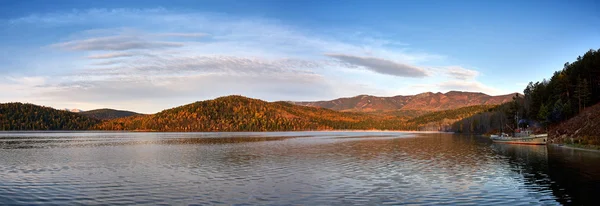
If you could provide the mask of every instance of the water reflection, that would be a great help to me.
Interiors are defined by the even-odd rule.
[[[548,147],[548,156],[549,174],[551,178],[556,184],[551,185],[556,196],[560,197],[561,203],[571,203],[574,205],[597,205],[598,199],[595,195],[600,191],[600,166],[598,160],[600,157],[600,152],[590,152],[571,149],[554,146]]]
[[[58,204],[160,204],[286,204],[328,205],[369,204],[406,204],[411,203],[423,205],[453,204],[504,205],[558,204],[562,203],[583,204],[593,200],[585,191],[598,191],[598,165],[600,157],[560,148],[493,144],[485,138],[447,134],[418,134],[387,132],[283,132],[279,133],[104,133],[0,134],[0,204],[42,204],[50,202]]]
[[[511,169],[522,176],[526,187],[541,192],[546,188],[549,188],[556,200],[562,204],[575,205],[596,205],[597,200],[594,196],[596,192],[600,191],[600,157],[600,153],[596,152],[583,151],[551,145],[545,146],[514,145],[500,144],[493,144],[492,146],[496,152],[508,158]]]

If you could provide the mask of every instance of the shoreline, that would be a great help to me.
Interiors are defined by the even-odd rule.
[[[4,131],[0,131],[0,133],[75,133],[82,132],[80,133],[89,132],[101,132],[112,133],[116,132],[133,133],[249,133],[285,132],[392,132],[415,133],[453,133],[455,132],[433,131],[422,131],[400,130],[310,130],[288,131],[164,131],[142,130],[8,130]]]
[[[572,145],[564,144],[549,144],[555,147],[558,147],[571,149],[584,151],[593,152],[600,152],[600,149],[596,149],[580,147]]]

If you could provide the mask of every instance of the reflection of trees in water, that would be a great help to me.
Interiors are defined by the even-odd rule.
[[[537,191],[543,191],[551,188],[552,193],[561,204],[566,204],[581,205],[592,204],[598,200],[594,196],[596,192],[600,191],[600,154],[596,154],[584,151],[580,151],[552,146],[535,146],[521,145],[499,144],[493,144],[492,147],[496,152],[508,158],[510,166],[513,171],[522,175],[527,189],[531,189]]]
[[[565,198],[560,202],[564,204],[583,205],[596,205],[598,201],[597,194],[600,190],[600,153],[576,150],[554,146],[548,146],[549,159],[549,174],[551,178],[555,183],[552,188],[556,196]]]
[[[552,182],[548,174],[548,154],[546,146],[530,145],[498,144],[492,144],[492,148],[498,153],[508,158],[509,164],[512,171],[523,176],[526,189],[531,189],[537,191],[543,191],[548,190]]]

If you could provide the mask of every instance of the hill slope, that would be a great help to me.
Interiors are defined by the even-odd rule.
[[[328,101],[306,102],[293,102],[294,104],[308,106],[326,108],[339,111],[371,112],[376,111],[408,110],[427,111],[438,111],[454,109],[468,106],[483,105],[497,105],[511,101],[514,94],[510,94],[497,96],[492,96],[482,93],[464,92],[453,91],[445,93],[432,93],[430,92],[407,96],[380,97],[364,95],[360,95],[355,97],[337,99]]]
[[[197,102],[166,110],[152,115],[134,116],[106,121],[97,125],[94,129],[107,130],[130,130],[153,131],[290,131],[313,130],[369,130],[373,129],[384,130],[415,130],[424,129],[429,123],[433,122],[438,126],[442,120],[446,126],[460,118],[476,111],[486,110],[492,106],[475,106],[442,112],[436,112],[410,120],[392,115],[348,112],[342,112],[321,108],[300,106],[284,102],[270,102],[238,96],[229,96],[210,100]],[[440,127],[426,129],[435,130],[440,130]]]
[[[97,110],[93,110],[80,112],[80,114],[89,117],[101,120],[107,120],[126,117],[137,115],[141,115],[141,114],[129,111],[118,110],[110,109],[95,109]]]
[[[469,117],[482,112],[491,110],[498,107],[498,105],[477,105],[465,107],[449,110],[438,111],[425,114],[409,120],[408,123],[412,125],[418,125],[419,130],[436,131],[450,131],[453,123]]]
[[[94,128],[104,130],[137,130],[160,131],[287,131],[310,130],[353,129],[402,129],[404,125],[398,120],[393,118],[377,117],[370,115],[350,112],[346,113],[320,108],[299,106],[284,102],[270,102],[238,96],[228,96],[212,100],[202,101],[166,110],[153,115],[137,116],[116,119],[99,124]]]
[[[81,115],[68,111],[58,110],[48,107],[39,106],[31,104],[15,103],[4,103],[0,105],[0,130],[85,130],[100,122],[101,121]]]
[[[600,103],[586,109],[574,117],[553,127],[551,127],[548,133],[550,139],[557,143],[571,143],[587,145],[600,145]]]

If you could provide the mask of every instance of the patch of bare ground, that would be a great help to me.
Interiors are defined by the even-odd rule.
[[[587,145],[600,145],[600,103],[586,109],[576,116],[568,120],[550,128],[549,133],[549,137],[553,142],[558,143],[568,144]]]

